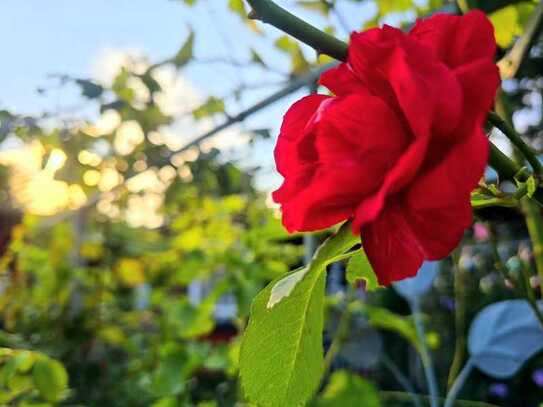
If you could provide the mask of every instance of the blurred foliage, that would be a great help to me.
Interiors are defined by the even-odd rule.
[[[18,400],[24,399],[28,396],[37,401],[56,403],[66,398],[68,394],[67,389],[68,378],[66,370],[60,362],[50,358],[40,353],[23,350],[15,350],[7,348],[0,348],[1,383],[0,388],[0,401],[3,405],[10,404]],[[20,405],[28,405],[21,402]]]
[[[164,210],[169,222],[158,230],[135,229],[122,222],[112,222],[98,218],[90,211],[85,213],[87,227],[78,253],[73,253],[74,231],[67,222],[58,223],[48,230],[41,229],[35,218],[29,216],[15,229],[11,243],[3,258],[9,265],[2,278],[3,295],[0,306],[5,334],[0,339],[1,345],[42,349],[62,360],[70,373],[72,391],[70,402],[91,405],[149,405],[169,397],[196,403],[199,398],[214,397],[212,388],[202,394],[201,386],[209,382],[223,383],[222,392],[225,399],[235,399],[237,390],[234,383],[237,340],[231,340],[242,328],[250,302],[263,283],[282,274],[299,261],[301,247],[286,243],[286,233],[257,193],[240,185],[235,177],[227,179],[238,193],[208,192],[194,184],[174,182],[167,191]],[[45,359],[32,370],[35,385],[46,400],[55,401],[66,383],[65,372],[53,361]],[[13,379],[11,371],[25,373],[31,369],[32,363],[23,358],[34,354],[24,353],[4,365],[4,383],[17,394],[27,394],[29,400],[35,400],[29,383]],[[194,176],[216,186],[223,169],[232,168],[230,164],[217,164],[210,158],[206,165],[201,158]],[[215,314],[216,304],[222,302],[233,303],[236,311],[225,321]],[[203,292],[195,296],[188,287],[195,283]],[[80,256],[79,266],[74,266],[73,256]]]
[[[303,251],[300,236],[288,236],[262,194],[253,187],[254,168],[243,168],[214,149],[186,149],[163,138],[164,127],[188,117],[192,126],[214,119],[228,119],[231,96],[210,95],[182,113],[165,112],[159,101],[166,90],[158,72],[167,67],[178,71],[198,62],[198,33],[189,27],[175,54],[159,62],[135,60],[127,62],[110,83],[65,75],[53,78],[61,86],[76,86],[86,107],[94,110],[90,118],[60,119],[53,110],[40,117],[29,117],[0,109],[0,142],[8,138],[39,147],[38,168],[28,174],[17,170],[19,158],[0,166],[0,182],[7,187],[0,194],[0,404],[21,406],[76,405],[99,406],[231,406],[245,399],[237,381],[240,334],[245,326],[251,302],[264,285],[300,265]],[[417,353],[420,344],[405,302],[391,290],[378,289],[362,257],[353,257],[347,276],[329,273],[325,333],[327,348],[335,336],[342,313],[348,308],[351,317],[341,350],[331,362],[332,373],[324,379],[314,405],[395,405],[377,397],[378,390],[402,390],[390,360],[421,390],[426,389]],[[467,321],[488,303],[518,295],[496,270],[492,239],[468,236],[455,264],[447,260],[430,296],[424,301],[429,329],[427,340],[434,353],[437,370],[444,379],[451,362],[455,336],[453,312],[457,304],[451,270],[460,267],[466,270]],[[503,384],[476,373],[463,392],[470,398],[510,406],[536,406],[543,398],[543,359],[533,359],[521,374]],[[505,83],[504,101],[515,118],[541,112],[543,42],[536,42],[518,77]],[[478,212],[482,223],[491,219],[505,238],[496,245],[514,281],[523,268],[533,267],[525,230],[518,215],[507,209]],[[279,32],[274,37],[247,16],[248,9],[242,0],[228,0],[228,7],[255,35],[268,36],[269,47],[286,60],[285,79],[298,76],[327,61]],[[365,28],[388,22],[403,26],[450,1],[374,0],[374,13],[351,30]],[[524,1],[491,14],[500,47],[505,51],[522,32],[536,2]],[[292,4],[325,20],[329,32],[346,34],[342,5],[363,4],[363,0],[299,1]],[[23,193],[39,174],[36,197],[49,193],[67,197],[37,216]],[[243,64],[274,72],[268,50],[250,48]],[[528,122],[524,134],[537,150],[542,151],[541,114]],[[363,279],[368,290],[357,290],[355,296],[364,296],[367,304],[350,304],[352,289],[345,290],[346,282],[360,286]],[[269,129],[244,129],[259,138],[270,138]],[[180,6],[195,7],[205,0],[182,0]],[[135,206],[147,209],[134,219]],[[232,91],[238,100],[242,88]],[[497,385],[505,386],[506,391],[497,392]]]

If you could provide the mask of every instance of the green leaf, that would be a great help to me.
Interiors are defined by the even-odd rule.
[[[482,194],[471,194],[471,204],[472,208],[478,209],[488,207],[493,207],[497,206],[504,207],[514,207],[518,205],[518,202],[514,198],[506,197],[502,198],[498,197],[494,197]]]
[[[214,309],[217,302],[221,296],[229,287],[228,280],[222,280],[215,285],[210,293],[201,303],[196,306],[190,303],[186,297],[181,299],[180,301],[169,307],[164,317],[167,329],[181,338],[186,339],[192,339],[207,334],[214,329],[215,323],[213,316]]]
[[[156,104],[148,104],[144,110],[139,110],[125,105],[120,112],[123,121],[133,120],[137,121],[145,133],[157,129],[159,126],[169,124],[172,120],[171,116],[164,114]]]
[[[24,392],[31,391],[34,386],[33,381],[31,376],[25,375],[14,375],[10,380],[8,384],[9,388],[13,394],[20,394]]]
[[[402,336],[406,339],[420,352],[420,345],[414,324],[411,320],[380,307],[375,307],[364,305],[363,309],[370,323],[374,327],[392,331]]]
[[[516,5],[518,16],[518,23],[521,27],[525,27],[529,23],[530,19],[534,14],[537,3],[537,0],[532,2],[522,2]]]
[[[187,361],[186,355],[182,348],[179,347],[173,346],[166,346],[164,353],[157,369],[153,374],[152,378],[151,387],[153,394],[159,397],[164,397],[176,395],[182,392],[185,387],[185,380],[183,368]]]
[[[14,122],[15,122],[17,117],[14,115],[5,110],[0,110],[0,143],[6,138],[13,126]]]
[[[229,0],[229,1],[228,5],[230,10],[231,10],[237,14],[242,18],[245,19],[247,15],[247,14],[243,0]]]
[[[249,400],[264,407],[299,406],[308,400],[316,389],[321,377],[323,366],[322,332],[323,328],[324,273],[310,273],[293,290],[289,296],[270,308],[267,305],[271,289],[271,285],[259,293],[255,299],[251,308],[251,317],[242,342],[240,353],[240,370],[243,388]]]
[[[490,19],[495,29],[495,35],[497,44],[503,48],[507,48],[516,36],[522,35],[523,30],[518,21],[519,19],[519,15],[515,5],[510,5],[495,12],[490,15]]]
[[[275,47],[286,54],[290,55],[291,59],[292,73],[297,75],[302,74],[306,72],[310,69],[310,64],[306,59],[300,46],[298,43],[287,36],[280,36],[275,42]]]
[[[139,76],[142,81],[148,89],[151,94],[153,94],[162,90],[160,85],[152,75],[151,71],[149,70],[143,74]]]
[[[308,272],[320,272],[324,270],[326,266],[332,262],[336,261],[336,257],[342,254],[357,242],[357,238],[352,234],[350,223],[346,222],[341,226],[337,232],[326,240],[316,251],[309,265],[306,267],[294,272],[279,280],[273,285],[267,307],[271,308],[285,297],[289,295],[295,287]]]
[[[67,390],[68,376],[64,367],[59,361],[44,357],[38,360],[34,365],[32,373],[34,382],[41,396],[48,401],[55,402],[61,400],[63,393]]]
[[[292,273],[278,281],[273,287],[271,291],[269,299],[267,305],[268,308],[272,308],[284,298],[289,296],[298,283],[302,280],[309,270],[309,269],[305,267],[300,270]]]
[[[8,385],[9,382],[14,376],[17,372],[24,372],[28,371],[34,362],[34,354],[28,351],[20,351],[11,356],[0,371],[0,384]]]
[[[367,291],[373,291],[381,287],[378,282],[377,278],[367,257],[363,249],[359,249],[351,258],[348,263],[346,273],[346,278],[349,283],[353,285],[359,280],[361,279],[365,281],[365,287]]]
[[[346,223],[338,231],[321,245],[306,270],[298,270],[296,277],[287,276],[287,282],[282,279],[272,282],[256,296],[251,308],[251,316],[242,343],[240,353],[240,369],[242,386],[249,400],[264,407],[295,406],[303,405],[312,395],[318,386],[322,374],[323,364],[322,336],[325,276],[324,270],[328,263],[354,245],[357,239],[351,233],[350,224]]]
[[[527,191],[527,195],[528,197],[532,197],[535,192],[537,188],[537,185],[534,177],[530,175],[526,182]]]
[[[178,407],[178,403],[175,397],[166,397],[158,400],[151,405],[151,407]]]
[[[248,14],[244,4],[244,0],[229,0],[229,9],[231,10],[239,16],[251,30],[260,35],[262,35],[262,31],[258,27],[254,20],[248,18]]]
[[[93,82],[89,80],[81,79],[76,79],[75,83],[76,82],[81,88],[82,95],[90,99],[97,98],[101,96],[105,89],[100,85]]]
[[[345,407],[380,407],[381,405],[378,392],[373,384],[354,374],[346,371],[337,371],[332,374],[329,382],[322,395],[315,404],[316,407],[334,407],[338,406]]]
[[[127,86],[129,78],[131,77],[131,73],[126,69],[122,68],[114,79],[112,85],[112,89],[118,96],[121,100],[130,104],[134,100],[135,94],[134,90]]]
[[[253,49],[250,50],[251,56],[251,61],[264,67],[268,67],[267,66],[261,56]]]
[[[225,105],[223,100],[212,96],[206,100],[206,102],[193,111],[194,118],[198,120],[218,113],[225,113]]]
[[[266,140],[271,139],[272,136],[271,133],[270,129],[264,128],[260,128],[262,129],[255,129],[251,130],[252,135],[255,136],[250,140],[254,141],[257,137],[258,138]]]
[[[276,48],[286,53],[290,54],[294,52],[297,48],[297,43],[285,35],[283,35],[278,38],[277,39],[274,44]]]
[[[379,9],[379,15],[385,15],[389,13],[396,12],[404,12],[410,10],[413,6],[413,0],[378,0],[377,2]]]
[[[177,68],[180,68],[187,64],[193,57],[194,39],[194,32],[191,30],[188,37],[185,42],[175,56],[171,61]]]
[[[328,2],[320,0],[299,0],[295,3],[301,7],[312,11],[316,11],[321,13],[327,17],[332,7]]]

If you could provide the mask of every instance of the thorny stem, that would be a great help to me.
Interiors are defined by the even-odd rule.
[[[270,24],[310,46],[315,49],[318,53],[326,54],[338,60],[346,60],[347,56],[347,44],[324,32],[318,29],[280,7],[270,0],[247,0],[252,8],[252,10],[248,17],[257,19]]]
[[[502,260],[498,250],[497,241],[494,231],[491,228],[491,235],[489,241],[494,259],[494,266],[502,275],[504,279],[509,281],[519,297],[526,298],[538,320],[543,327],[543,315],[537,304],[534,294],[531,288],[529,271],[523,263],[518,280],[514,278],[511,274],[508,274],[508,269]],[[533,205],[528,199],[523,199],[523,201],[529,202]]]
[[[453,407],[458,396],[464,384],[472,370],[474,365],[472,359],[469,359],[465,365],[456,379],[449,392],[447,395],[445,402],[444,407]]]
[[[462,265],[460,259],[461,257],[457,250],[452,255],[456,268],[454,275],[455,315],[455,347],[453,359],[449,372],[448,381],[448,388],[451,388],[460,370],[466,354],[466,301],[467,297],[466,290],[467,286],[466,281],[467,275],[466,271]]]
[[[526,196],[520,198],[520,207],[524,214],[525,220],[533,247],[533,252],[536,265],[536,269],[541,280],[543,276],[543,220],[540,207],[536,205],[535,200],[531,200]],[[521,260],[521,273],[517,282],[519,290],[524,289],[520,294],[526,298],[535,315],[543,327],[543,315],[538,306],[535,294],[530,282],[531,272],[530,264]],[[497,101],[496,107],[500,110],[505,120],[498,117],[496,124],[506,129],[502,132],[514,133],[519,140],[520,138],[516,133],[513,128],[511,117],[506,104],[501,94]],[[519,148],[513,155],[517,163],[523,163],[526,154]],[[497,248],[497,244],[494,239],[495,257],[501,261]],[[518,153],[523,153],[524,157]],[[535,192],[542,192],[540,190]],[[502,123],[499,123],[500,119]]]
[[[536,268],[540,281],[543,281],[543,219],[540,207],[536,205],[534,200],[531,200],[526,196],[520,198],[520,208],[522,209],[533,249],[533,252]],[[521,260],[521,274],[519,277],[519,287],[524,289],[524,294],[539,322],[543,325],[543,315],[538,306],[535,294],[530,282],[531,272],[530,264]],[[507,109],[503,96],[498,99],[496,106],[502,111],[502,116],[506,118],[503,122],[501,126],[510,129],[503,132],[508,131],[516,134],[513,128],[510,114]],[[514,157],[518,163],[523,163],[523,157],[519,155],[520,148],[515,152]],[[543,287],[540,286],[543,294]],[[535,191],[540,192],[541,190]]]
[[[379,393],[383,402],[387,405],[399,405],[397,404],[390,404],[393,402],[398,402],[402,403],[402,405],[410,401],[411,397],[410,395],[402,392],[396,391],[380,391]],[[473,401],[463,400],[455,400],[455,407],[500,407],[496,405],[484,402]],[[430,397],[423,395],[418,394],[418,397],[424,401],[428,401]],[[444,401],[444,398],[440,398],[440,401]]]
[[[520,297],[526,298],[539,321],[543,325],[543,315],[537,304],[535,297],[531,289],[529,272],[526,268],[524,264],[521,267],[521,274],[518,280],[514,278],[511,274],[508,274],[508,269],[502,260],[498,250],[497,241],[494,231],[491,228],[491,235],[489,241],[494,259],[494,266],[502,275],[505,280],[509,280],[512,286]],[[523,201],[530,202],[533,206],[533,203],[527,199],[523,199]]]
[[[525,220],[532,243],[533,254],[540,285],[542,295],[543,297],[543,219],[540,208],[534,205],[534,203],[527,199],[522,198],[521,202],[522,208],[525,215]]]
[[[286,10],[277,5],[271,0],[247,0],[252,9],[249,17],[258,19],[275,27],[317,50],[317,52],[325,54],[341,61],[346,61],[347,57],[348,45],[344,42],[324,32],[295,16]],[[505,180],[513,180],[520,167],[504,154],[490,141],[490,164],[498,173],[500,177]],[[543,206],[543,190],[539,189],[534,193],[533,199]],[[490,1],[476,5],[484,11],[494,10]],[[504,5],[515,2],[511,0],[508,2],[504,1]]]
[[[518,283],[512,276],[508,274],[508,271],[501,258],[498,248],[498,243],[495,235],[493,231],[490,238],[490,244],[492,253],[494,260],[494,266],[502,276],[505,284],[508,280],[513,287],[517,289]]]
[[[494,112],[490,112],[487,117],[488,122],[501,131],[522,154],[531,165],[535,175],[541,176],[543,172],[543,168],[532,148],[526,144],[512,126]]]
[[[534,11],[528,22],[525,26],[525,30],[524,34],[509,51],[498,63],[502,79],[509,79],[516,76],[527,55],[543,29],[543,2],[541,2]],[[494,3],[498,3],[508,1],[506,0],[493,0]],[[500,8],[500,3],[496,5]]]
[[[530,270],[528,265],[522,262],[521,269],[521,281],[525,292],[525,296],[528,302],[534,313],[543,328],[543,316],[537,304],[536,298],[531,286],[530,281]]]
[[[323,365],[324,365],[323,371],[327,372],[330,368],[334,359],[339,351],[348,333],[350,321],[351,321],[351,311],[347,300],[345,308],[342,313],[335,333],[332,340],[331,344],[325,356]]]
[[[383,364],[390,372],[402,387],[406,390],[410,397],[412,402],[415,407],[422,407],[419,397],[416,393],[414,388],[407,377],[403,374],[399,367],[384,353],[380,358]]]
[[[421,354],[421,358],[429,392],[431,407],[438,407],[438,397],[439,397],[436,377],[431,356],[428,348],[425,330],[421,315],[420,305],[417,298],[414,300],[409,302],[413,316],[417,334],[420,344]]]

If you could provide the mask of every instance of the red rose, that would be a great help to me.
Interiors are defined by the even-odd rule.
[[[440,14],[418,22],[408,34],[389,26],[352,34],[348,52],[348,61],[324,73],[319,81],[336,96],[310,95],[295,103],[285,115],[275,151],[276,168],[284,177],[284,183],[273,194],[273,199],[282,206],[283,222],[288,231],[311,231],[325,228],[353,217],[353,232],[361,235],[364,248],[381,285],[415,275],[424,260],[437,260],[447,256],[453,250],[472,221],[470,193],[483,174],[488,156],[488,143],[482,127],[487,113],[492,106],[499,81],[497,68],[493,61],[496,48],[492,25],[482,12],[473,11],[461,17]]]

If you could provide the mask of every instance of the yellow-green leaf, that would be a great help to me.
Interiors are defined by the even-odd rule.
[[[365,287],[367,291],[373,291],[381,287],[378,282],[377,278],[367,257],[364,251],[361,248],[356,254],[352,256],[348,263],[346,273],[346,278],[349,283],[353,285],[359,280],[363,280],[365,283]]]
[[[32,373],[34,382],[41,396],[48,401],[55,402],[61,400],[65,391],[67,390],[68,376],[64,367],[59,361],[45,357],[35,362]]]
[[[515,37],[521,35],[523,31],[518,21],[519,16],[518,11],[515,5],[510,5],[495,12],[490,15],[490,19],[495,29],[496,41],[501,48],[506,48],[511,44]]]

